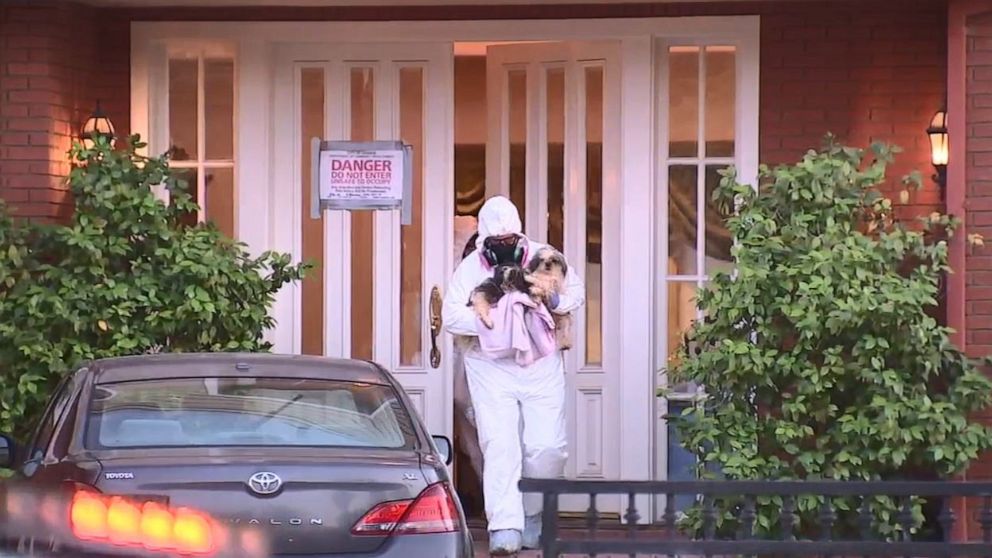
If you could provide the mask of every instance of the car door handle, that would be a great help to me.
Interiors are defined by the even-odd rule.
[[[435,286],[431,289],[430,302],[430,321],[431,343],[430,361],[432,368],[439,368],[441,361],[441,352],[438,345],[438,336],[441,334],[442,324],[441,312],[442,308],[442,300],[439,287]]]

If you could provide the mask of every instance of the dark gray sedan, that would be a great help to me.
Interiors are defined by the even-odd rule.
[[[90,490],[176,507],[189,506],[238,526],[257,526],[264,534],[273,555],[463,558],[472,556],[471,538],[445,466],[450,459],[451,445],[446,438],[429,436],[400,386],[386,371],[371,363],[310,357],[251,354],[178,354],[133,357],[95,361],[67,377],[54,395],[31,445],[16,453],[9,438],[0,439],[0,461],[15,467],[26,482],[44,486],[75,484],[78,490]]]

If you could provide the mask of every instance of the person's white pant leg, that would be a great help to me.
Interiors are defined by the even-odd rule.
[[[505,370],[505,364],[499,365],[486,361],[465,357],[465,368],[478,428],[480,445],[483,456],[483,490],[489,531],[509,529],[522,531],[524,526],[523,502],[518,483],[521,476],[522,458],[521,442],[519,432],[520,410],[516,389],[517,381],[516,374]]]
[[[532,478],[556,478],[562,476],[567,458],[567,442],[565,408],[565,385],[563,363],[559,351],[524,369],[521,378],[521,411],[523,418],[523,475]],[[524,511],[527,516],[538,514],[543,508],[542,495],[530,493],[523,496]]]

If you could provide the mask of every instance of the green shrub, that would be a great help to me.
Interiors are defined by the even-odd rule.
[[[893,221],[893,204],[877,190],[897,149],[877,144],[867,151],[828,143],[821,151],[809,151],[798,164],[760,168],[759,189],[738,182],[732,169],[726,173],[714,197],[730,215],[728,226],[735,239],[736,276],[718,275],[699,293],[698,302],[706,318],[695,324],[688,335],[693,355],[684,350],[669,369],[671,379],[699,384],[707,395],[677,420],[686,447],[698,456],[701,476],[716,468],[728,479],[815,479],[866,480],[950,477],[992,445],[992,432],[967,417],[990,402],[992,383],[949,340],[950,331],[931,316],[938,300],[940,275],[948,271],[946,236],[953,233],[953,221],[936,213],[913,229]],[[873,503],[878,532],[889,537],[899,531],[897,503],[881,497]],[[759,501],[756,532],[776,535],[781,499]],[[810,533],[822,500],[811,497],[796,501],[800,518],[797,533]],[[733,529],[740,502],[721,501],[721,528]],[[841,528],[854,520],[853,500],[837,500]],[[911,506],[917,526],[922,519],[919,500]],[[919,186],[919,175],[904,178],[906,186]],[[700,527],[698,512],[690,517],[690,526]]]
[[[134,151],[145,146],[134,136],[126,149],[114,151],[103,139],[90,150],[75,144],[70,153],[74,166],[67,182],[76,208],[68,224],[47,225],[16,223],[0,208],[0,259],[0,431],[23,436],[36,420],[52,386],[67,372],[88,359],[165,351],[263,351],[269,349],[262,332],[275,324],[267,311],[280,287],[302,277],[304,266],[292,265],[289,256],[270,252],[253,259],[242,245],[225,237],[211,225],[184,226],[183,216],[197,209],[183,182],[163,158],[145,158]],[[172,203],[166,204],[155,195],[156,187],[167,188]]]

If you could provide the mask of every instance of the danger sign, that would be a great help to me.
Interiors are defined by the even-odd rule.
[[[410,147],[400,142],[323,142],[315,138],[313,143],[315,168],[315,198],[319,199],[319,206],[315,208],[315,217],[319,217],[319,209],[358,210],[378,210],[401,209],[404,213],[402,221],[407,224],[411,176],[410,169]]]

